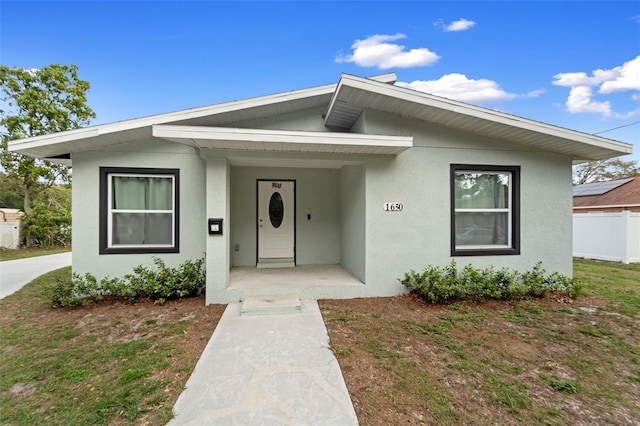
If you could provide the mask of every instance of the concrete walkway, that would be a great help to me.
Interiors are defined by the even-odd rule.
[[[0,262],[0,299],[12,294],[34,279],[50,271],[72,265],[72,256],[71,252],[41,256],[39,256],[29,258]]]
[[[229,304],[174,408],[175,417],[168,425],[334,425],[346,426],[359,424],[337,361],[329,347],[329,339],[316,300],[302,300],[296,313],[248,316],[241,313],[241,303]]]

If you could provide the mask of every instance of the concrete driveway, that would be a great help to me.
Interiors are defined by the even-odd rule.
[[[34,279],[50,271],[71,265],[72,261],[72,253],[63,253],[8,261],[0,262],[0,299],[12,294]]]

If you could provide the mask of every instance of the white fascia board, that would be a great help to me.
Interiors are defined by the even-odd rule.
[[[382,83],[346,74],[343,73],[336,89],[325,118],[326,123],[335,103],[339,97],[341,87],[346,86],[387,96],[459,114],[477,118],[509,126],[596,146],[625,154],[631,154],[634,147],[630,144],[549,124],[528,119],[460,102],[401,87]]]
[[[241,100],[183,110],[111,123],[28,138],[9,141],[9,150],[13,151],[93,137],[160,124],[168,123],[247,109],[283,102],[329,94],[335,90],[336,84],[326,85]]]
[[[368,77],[367,78],[367,79],[388,84],[392,84],[396,82],[397,80],[397,75],[394,71],[389,73],[384,74]],[[342,74],[345,75],[349,75],[347,74]]]
[[[191,144],[199,140],[220,140],[236,142],[254,142],[277,143],[337,145],[354,145],[403,148],[409,148],[413,146],[413,137],[329,132],[315,132],[235,128],[191,126],[153,125],[152,136],[174,140],[179,139],[186,140]],[[199,146],[205,149],[206,146]]]
[[[339,96],[340,89],[342,86],[343,81],[350,79],[357,81],[363,80],[361,78],[349,74],[343,73],[339,81],[336,86],[328,107],[327,111],[325,115],[324,123],[326,127],[330,115]],[[397,81],[397,77],[395,72],[370,77],[364,80],[366,84],[367,80],[385,84],[391,87]],[[369,90],[365,88],[364,90]]]
[[[100,133],[98,127],[90,127],[88,128],[78,129],[70,131],[56,133],[34,137],[24,139],[20,139],[8,141],[8,148],[9,152],[26,150],[59,143],[68,142],[76,140],[80,140],[98,136]]]

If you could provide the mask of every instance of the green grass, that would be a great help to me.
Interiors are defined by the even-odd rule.
[[[62,253],[71,251],[71,247],[52,247],[50,248],[30,248],[12,249],[0,248],[0,262],[4,261],[21,259],[46,255]]]
[[[574,264],[575,275],[584,285],[583,295],[576,300],[553,297],[512,302],[458,303],[447,305],[429,305],[414,297],[380,298],[380,303],[334,300],[320,302],[322,311],[336,355],[343,371],[361,425],[396,424],[593,424],[618,424],[633,419],[640,419],[640,405],[637,399],[640,374],[640,266],[576,260]]]
[[[640,311],[640,263],[629,264],[625,265],[620,263],[596,261],[578,260],[574,262],[574,276],[584,284],[585,290],[596,296],[611,302],[615,310],[626,315],[632,316],[637,315]]]
[[[192,322],[183,320],[186,314],[180,310],[186,301],[173,302],[166,306],[160,307],[148,301],[130,305],[108,302],[90,307],[51,309],[43,295],[43,288],[46,283],[70,277],[70,267],[54,271],[35,280],[16,293],[0,301],[0,424],[13,425],[45,424],[50,425],[140,424],[163,425],[172,417],[171,409],[196,361],[185,358],[185,348],[188,344],[189,335],[186,331]],[[218,315],[209,328],[211,332],[217,321]],[[206,309],[200,299],[200,309]]]

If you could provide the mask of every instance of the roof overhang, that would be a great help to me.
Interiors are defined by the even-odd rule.
[[[152,136],[203,149],[219,149],[241,151],[269,151],[369,155],[396,155],[413,146],[413,137],[344,133],[271,130],[217,127],[154,125],[152,129]]]
[[[69,162],[70,154],[91,150],[103,150],[113,146],[164,134],[164,138],[196,146],[216,147],[231,146],[236,149],[320,152],[373,153],[396,153],[411,146],[408,141],[396,136],[362,135],[348,132],[364,110],[376,110],[505,141],[539,151],[554,152],[569,156],[576,163],[610,158],[632,153],[632,145],[610,139],[571,130],[395,86],[395,72],[365,79],[344,74],[338,83],[196,108],[8,142],[10,151],[59,162]],[[337,132],[302,132],[273,130],[237,129],[244,123],[299,111],[327,107],[324,126]],[[257,137],[267,138],[258,142]]]
[[[324,105],[335,90],[336,84],[332,84],[311,88],[213,105],[100,125],[23,139],[9,141],[9,150],[15,152],[38,158],[55,160],[57,156],[90,150],[100,150],[111,146],[151,137],[151,127],[156,124],[177,123],[183,124],[200,123],[204,120],[224,123],[258,118],[272,114],[274,110],[285,111]]]
[[[529,146],[539,150],[550,151],[570,156],[577,162],[605,159],[632,153],[632,145],[625,143],[548,124],[408,89],[378,82],[350,75],[343,74],[331,100],[325,118],[325,125],[330,128],[343,131],[350,129],[363,111],[368,109],[386,112],[404,117],[415,119],[467,132]]]
[[[100,125],[17,140],[9,141],[9,151],[62,163],[71,163],[68,154],[90,150],[100,150],[111,146],[151,137],[151,126],[161,124],[172,124],[202,126],[227,126],[241,121],[254,120],[279,114],[312,108],[326,106],[335,90],[337,83],[217,104]],[[381,84],[393,84],[396,80],[396,73],[388,73],[368,78]]]

